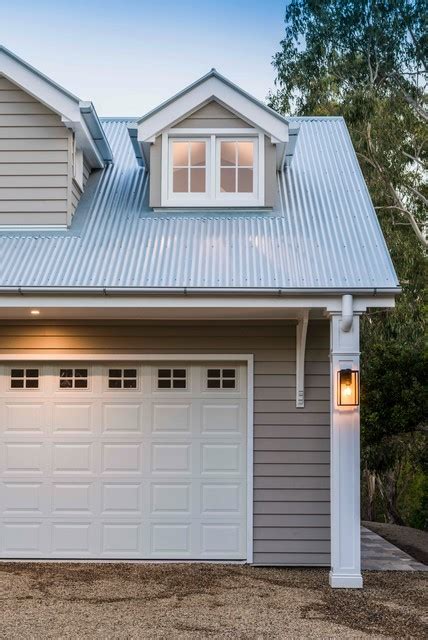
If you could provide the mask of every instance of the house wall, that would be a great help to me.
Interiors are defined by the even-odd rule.
[[[64,126],[59,115],[54,112],[4,77],[0,76],[0,224],[14,225],[68,225],[80,195],[72,183],[72,132]]]
[[[290,322],[242,323],[112,323],[18,323],[0,325],[0,353],[16,352],[35,357],[39,353],[61,354],[74,352],[161,353],[253,353],[255,361],[254,400],[254,560],[255,564],[294,565],[329,565],[330,558],[329,445],[330,423],[329,406],[329,326],[327,321],[311,321],[308,328],[306,358],[305,408],[295,409],[295,383],[296,323]]]

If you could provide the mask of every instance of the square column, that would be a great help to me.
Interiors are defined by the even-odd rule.
[[[342,315],[330,315],[331,401],[331,452],[330,456],[331,492],[331,558],[330,585],[334,588],[362,588],[361,561],[360,515],[360,406],[338,406],[338,372],[342,369],[350,369],[359,371],[359,316],[354,314],[352,325],[349,331],[343,331]]]

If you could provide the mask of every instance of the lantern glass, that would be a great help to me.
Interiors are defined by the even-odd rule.
[[[337,386],[338,390],[338,406],[359,406],[359,372],[349,369],[343,369],[338,372],[338,382]]]

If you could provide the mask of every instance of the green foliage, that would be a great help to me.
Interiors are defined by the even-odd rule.
[[[400,494],[399,485],[413,488],[413,495],[421,503],[405,516],[419,523],[426,520],[426,472],[422,454],[417,461],[413,450],[416,446],[411,434],[422,427],[426,418],[426,383],[427,359],[424,353],[425,316],[424,302],[426,274],[425,238],[423,230],[428,202],[426,133],[428,118],[426,99],[426,63],[428,48],[426,3],[419,0],[292,0],[286,7],[284,37],[273,60],[277,75],[275,91],[269,95],[269,105],[284,114],[309,115],[342,115],[345,119],[389,249],[403,290],[394,310],[372,312],[362,319],[362,454],[367,476],[375,474],[380,492],[389,511],[385,518],[395,518],[394,499]],[[402,460],[412,460],[403,466]]]

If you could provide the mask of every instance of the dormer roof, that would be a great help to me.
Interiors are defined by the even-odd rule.
[[[217,101],[253,126],[260,129],[273,138],[275,142],[286,143],[288,139],[288,120],[226,78],[213,68],[206,74],[146,114],[137,121],[138,141],[143,142],[149,141],[166,128],[170,127],[196,110],[213,100]]]

